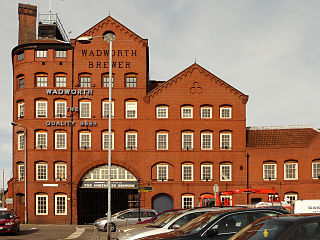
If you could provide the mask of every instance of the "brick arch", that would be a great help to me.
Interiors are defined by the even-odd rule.
[[[89,162],[89,164],[84,167],[75,177],[75,181],[74,182],[78,185],[83,176],[90,170],[96,167],[107,164],[107,162],[104,158],[103,160],[98,160],[93,162]],[[113,159],[112,160],[112,165],[118,165],[126,169],[134,175],[136,179],[141,178],[137,170],[130,165],[125,162],[119,160]],[[141,183],[143,182],[142,180]]]

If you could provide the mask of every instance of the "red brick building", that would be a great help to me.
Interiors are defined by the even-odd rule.
[[[303,127],[246,129],[246,110],[247,96],[197,64],[192,65],[167,81],[153,81],[149,79],[149,55],[148,40],[142,38],[109,16],[79,36],[102,36],[108,32],[113,32],[117,38],[113,41],[112,108],[112,212],[137,205],[137,186],[139,178],[142,186],[152,187],[152,192],[141,192],[141,207],[161,210],[167,208],[181,208],[195,206],[200,195],[213,192],[213,185],[218,184],[221,191],[242,188],[275,188],[280,197],[311,199],[320,198],[316,190],[319,186],[320,167],[319,130]],[[108,127],[109,45],[101,38],[94,38],[90,45],[80,44],[76,39],[68,40],[57,18],[39,19],[38,34],[36,39],[37,8],[30,5],[19,4],[19,44],[12,51],[13,73],[13,134],[13,161],[14,177],[9,181],[7,197],[13,197],[13,204],[19,215],[24,219],[25,191],[26,186],[28,221],[32,223],[89,223],[104,214],[107,208],[107,171]],[[247,200],[245,195],[227,196],[236,204],[244,204]],[[250,199],[266,200],[268,196],[250,195]]]

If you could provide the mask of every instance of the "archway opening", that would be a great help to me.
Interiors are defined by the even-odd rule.
[[[165,210],[172,209],[174,208],[174,202],[172,198],[166,194],[157,194],[159,195],[155,195],[152,199],[152,208],[156,210],[156,211],[160,213],[161,212]]]

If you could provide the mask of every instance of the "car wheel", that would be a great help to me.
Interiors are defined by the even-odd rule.
[[[110,223],[110,230],[111,232],[115,232],[116,231],[116,227],[114,223]],[[103,230],[105,233],[107,230],[107,226],[108,228],[107,224],[106,224]]]

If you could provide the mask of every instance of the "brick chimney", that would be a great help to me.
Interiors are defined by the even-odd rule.
[[[36,39],[36,27],[37,11],[37,7],[33,5],[19,3],[18,9],[19,19],[19,34],[18,45],[23,44],[31,42],[34,42]]]

